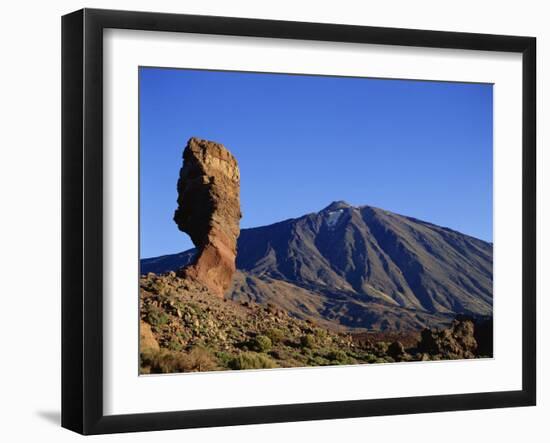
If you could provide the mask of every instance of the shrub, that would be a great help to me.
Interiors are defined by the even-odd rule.
[[[387,353],[389,345],[385,342],[378,342],[374,345],[376,351],[379,356]]]
[[[140,355],[141,369],[141,373],[161,373],[184,372],[186,369],[186,363],[182,354],[167,350],[168,349],[162,349],[160,350],[149,350],[143,351]]]
[[[376,363],[378,359],[378,357],[376,355],[368,353],[364,358],[368,363]]]
[[[208,371],[217,369],[216,361],[211,352],[203,347],[195,347],[188,353],[188,359],[192,370],[203,371]]]
[[[218,363],[221,367],[228,368],[231,360],[232,360],[233,356],[229,353],[224,351],[219,351],[215,353],[215,355],[218,359]]]
[[[188,302],[187,304],[189,311],[193,313],[198,314],[201,312],[201,308],[200,307],[197,303],[193,302]]]
[[[340,350],[332,350],[327,354],[327,358],[332,361],[343,361],[347,359],[347,355],[344,351]]]
[[[345,352],[341,350],[332,350],[327,354],[327,358],[331,361],[331,364],[344,365],[355,364],[358,362],[357,361]]]
[[[329,338],[328,330],[327,332],[326,330],[319,328],[318,327],[315,331],[315,335],[318,341],[322,343],[325,343]]]
[[[166,282],[161,279],[157,279],[152,285],[152,287],[153,291],[160,295],[166,295],[167,291],[169,290],[169,286],[166,283]]]
[[[303,348],[309,348],[311,349],[315,347],[316,343],[315,336],[312,334],[307,334],[300,337],[300,343]]]
[[[321,356],[317,355],[316,356],[310,357],[308,360],[307,364],[310,366],[324,366],[332,364],[329,360]]]
[[[178,337],[181,342],[187,342],[191,337],[191,335],[185,330],[179,330],[175,332],[176,337]]]
[[[272,342],[270,338],[264,335],[259,335],[255,337],[250,341],[250,348],[255,351],[260,352],[267,352],[271,349],[272,345]]]
[[[183,348],[182,344],[177,340],[178,339],[173,338],[168,342],[167,347],[168,349],[172,351],[181,351]]]
[[[148,350],[140,353],[141,373],[171,373],[186,372],[209,371],[217,369],[216,361],[208,350],[199,347],[195,347],[189,353],[177,352],[166,349],[162,349],[159,351]]]
[[[275,362],[270,358],[264,354],[252,352],[244,352],[233,358],[229,363],[229,367],[234,370],[252,369],[256,369],[275,368],[276,366]]]
[[[162,326],[168,323],[170,319],[168,315],[160,308],[153,305],[149,305],[146,317],[147,322],[153,326],[158,327]]]
[[[273,328],[266,331],[265,335],[269,338],[274,345],[282,343],[285,339],[285,335],[283,331],[277,328]]]

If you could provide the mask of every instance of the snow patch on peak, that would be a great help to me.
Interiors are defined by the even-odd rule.
[[[344,211],[343,209],[339,209],[337,210],[328,212],[326,219],[326,224],[331,228],[335,226],[337,224],[341,217]]]
[[[340,200],[341,201],[333,201],[329,206],[325,207],[322,211],[335,211],[341,209],[345,209],[353,207],[348,203],[344,201]]]

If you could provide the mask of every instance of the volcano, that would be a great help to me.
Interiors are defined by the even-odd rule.
[[[274,305],[294,316],[329,328],[356,331],[405,331],[447,326],[459,314],[480,318],[492,317],[493,295],[493,244],[435,224],[369,206],[354,206],[339,200],[318,212],[260,227],[241,230],[237,246],[237,272],[226,295],[228,299]],[[182,253],[141,260],[141,273],[164,273],[176,270],[193,261],[194,249]]]

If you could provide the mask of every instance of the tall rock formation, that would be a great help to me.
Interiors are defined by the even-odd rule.
[[[240,175],[237,161],[229,151],[221,144],[192,137],[188,142],[183,154],[183,162],[177,186],[178,192],[178,207],[175,212],[174,219],[180,230],[189,234],[197,250],[196,256],[191,264],[180,269],[179,275],[194,278],[205,285],[214,293],[222,297],[231,284],[233,275],[236,269],[235,261],[237,249],[237,239],[240,233],[239,222],[241,217],[240,204]]]

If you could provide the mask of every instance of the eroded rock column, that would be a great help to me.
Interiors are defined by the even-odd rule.
[[[194,278],[206,286],[214,293],[222,297],[231,284],[232,278],[236,269],[235,262],[237,250],[237,239],[240,233],[239,222],[241,217],[240,204],[240,175],[237,161],[229,151],[221,144],[191,137],[183,153],[183,162],[177,186],[178,194],[178,207],[175,212],[174,219],[179,229],[190,236],[198,251],[193,263],[178,271],[181,276]]]

